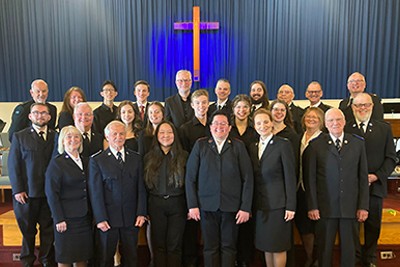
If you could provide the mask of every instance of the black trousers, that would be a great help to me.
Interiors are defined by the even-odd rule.
[[[98,242],[96,252],[97,262],[99,267],[114,267],[114,257],[118,243],[119,245],[119,252],[121,255],[121,267],[137,267],[137,250],[138,234],[139,228],[132,226],[127,227],[112,227],[108,231],[104,232],[97,228],[98,238]]]
[[[332,257],[336,234],[339,232],[341,255],[341,260],[340,267],[355,267],[355,250],[357,241],[356,238],[358,231],[358,223],[356,219],[346,218],[322,218],[316,222],[315,234],[317,243],[318,259],[319,267],[332,267]]]
[[[17,222],[23,237],[20,259],[23,266],[33,266],[36,257],[34,253],[35,247],[35,237],[37,233],[37,225],[38,223],[40,232],[39,236],[40,242],[39,254],[38,258],[41,263],[51,266],[55,266],[55,262],[54,245],[53,247],[54,240],[53,221],[51,216],[51,212],[46,198],[29,198],[26,204],[21,204],[13,198],[13,206]]]
[[[253,260],[255,248],[254,246],[254,242],[255,228],[253,218],[250,218],[247,222],[239,225],[238,235],[237,248],[237,261],[239,261],[244,262],[248,264]]]
[[[357,256],[361,255],[361,260],[364,265],[368,265],[370,263],[376,264],[377,260],[376,253],[378,240],[380,235],[381,227],[382,215],[383,199],[376,196],[370,195],[369,206],[369,212],[367,220],[364,223],[364,239],[365,241],[362,247],[360,243],[357,244]]]
[[[223,211],[210,212],[201,210],[201,218],[200,222],[202,230],[204,245],[203,253],[204,255],[204,266],[209,267],[230,267],[235,266],[236,252],[236,245],[238,234],[238,226],[235,219],[236,213],[234,212],[221,212]]]
[[[183,236],[187,215],[187,210],[184,195],[166,198],[150,195],[148,205],[149,214],[151,223],[151,240],[154,253],[154,263],[156,267],[181,266],[182,262],[182,246]]]

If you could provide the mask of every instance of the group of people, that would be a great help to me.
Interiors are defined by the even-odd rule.
[[[230,100],[230,82],[220,78],[215,87],[217,102],[210,104],[208,91],[203,89],[191,92],[192,80],[190,71],[181,70],[176,73],[177,94],[166,99],[164,105],[156,101],[149,103],[150,85],[142,79],[134,84],[135,104],[127,99],[116,106],[113,101],[119,92],[112,81],[105,81],[101,87],[102,105],[94,110],[89,105],[82,89],[73,86],[66,93],[56,125],[57,109],[47,101],[48,87],[44,80],[34,80],[31,87],[32,100],[19,105],[14,109],[9,134],[11,144],[9,160],[9,174],[12,186],[14,210],[23,238],[20,260],[24,266],[33,266],[35,259],[35,239],[37,223],[40,230],[39,262],[44,266],[104,266],[114,266],[114,256],[117,251],[121,254],[121,266],[137,266],[138,228],[148,224],[148,242],[153,266],[198,266],[199,232],[202,236],[204,266],[251,266],[255,249],[263,251],[267,267],[295,266],[292,230],[295,224],[299,231],[307,258],[306,266],[331,266],[336,232],[341,236],[341,266],[355,266],[357,261],[364,266],[375,266],[377,241],[379,237],[382,213],[382,201],[387,193],[387,179],[396,164],[394,144],[390,126],[383,121],[383,110],[379,97],[364,92],[366,85],[364,76],[357,72],[350,75],[347,82],[350,97],[342,101],[337,109],[321,103],[322,87],[317,81],[310,82],[305,93],[311,104],[305,110],[295,105],[293,88],[286,83],[279,88],[275,100],[270,103],[266,85],[257,79],[250,86],[249,95],[240,94]],[[364,223],[365,244],[359,242],[359,223]]]

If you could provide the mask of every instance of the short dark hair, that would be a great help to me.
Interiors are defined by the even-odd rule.
[[[227,113],[221,110],[217,110],[211,114],[209,122],[210,122],[210,124],[212,123],[215,116],[221,115],[226,117],[228,122],[228,125],[231,125],[230,120]]]
[[[141,84],[146,85],[148,89],[149,93],[150,91],[150,85],[147,81],[143,80],[139,80],[135,82],[134,87],[134,91],[136,87],[137,86]]]
[[[118,90],[114,82],[110,80],[105,80],[102,85],[101,88],[100,92],[101,90],[102,92],[103,87],[107,85],[111,85],[117,93],[118,91]]]

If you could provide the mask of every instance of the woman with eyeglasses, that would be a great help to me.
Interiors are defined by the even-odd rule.
[[[306,189],[304,185],[302,166],[302,155],[308,146],[309,142],[318,137],[322,132],[324,125],[324,113],[319,107],[311,107],[306,110],[302,118],[302,126],[305,131],[300,141],[300,155],[299,159],[300,161],[299,178],[297,186],[297,211],[295,221],[298,230],[300,234],[303,246],[306,253],[306,260],[305,267],[313,266],[314,262],[313,254],[314,242],[314,222],[308,218],[308,211],[305,194]]]

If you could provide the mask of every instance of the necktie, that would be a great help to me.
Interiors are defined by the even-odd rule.
[[[116,155],[117,155],[117,159],[119,163],[119,164],[123,164],[123,161],[121,152],[118,151]]]
[[[85,131],[83,134],[83,147],[84,149],[88,147],[90,145],[90,141],[88,135],[87,131],[86,133]]]
[[[365,134],[364,128],[365,124],[362,122],[359,124],[359,128],[362,134]]]
[[[142,121],[144,121],[144,108],[146,108],[142,105],[141,107],[140,105],[140,116]]]
[[[265,142],[260,142],[259,145],[258,153],[258,157],[260,160],[262,156],[265,149]]]
[[[254,113],[256,109],[256,107],[257,106],[253,105],[251,111],[251,113]]]
[[[44,135],[44,131],[40,131],[39,134],[39,138],[40,136],[41,140],[45,141]]]
[[[336,147],[339,152],[341,149],[341,143],[340,139],[336,139],[335,144]]]
[[[348,101],[348,106],[351,106],[353,102],[353,98],[350,98],[349,103]]]

